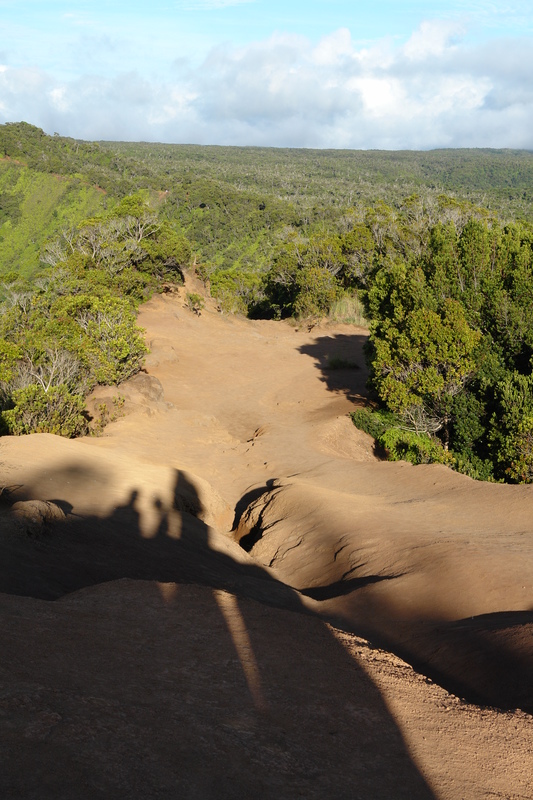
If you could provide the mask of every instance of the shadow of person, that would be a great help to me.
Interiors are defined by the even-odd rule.
[[[297,595],[259,566],[235,543],[207,526],[199,516],[203,511],[201,499],[194,485],[182,471],[175,470],[171,501],[165,505],[159,497],[149,498],[149,509],[140,489],[132,489],[125,502],[117,506],[105,517],[68,514],[64,522],[49,526],[46,537],[36,539],[7,537],[0,538],[0,591],[51,600],[87,586],[123,578],[172,582],[192,582],[222,588],[244,587],[259,599],[273,604],[294,606],[298,604]],[[153,534],[147,536],[142,517],[148,511],[158,524]],[[70,503],[67,497],[58,501],[68,508]],[[31,496],[31,487],[25,487],[26,496]]]
[[[410,758],[401,734],[386,707],[379,691],[355,658],[342,645],[327,625],[312,616],[296,616],[293,612],[281,611],[275,614],[244,598],[237,598],[235,603],[251,642],[258,668],[263,704],[266,711],[258,727],[257,736],[259,747],[275,751],[280,772],[280,789],[291,787],[287,795],[322,798],[432,798],[433,794]]]
[[[178,585],[170,599],[155,582],[123,580],[85,589],[52,604],[35,601],[6,614],[3,657],[16,667],[8,678],[6,690],[13,696],[23,685],[27,703],[15,706],[3,744],[5,766],[0,777],[1,796],[38,796],[43,800],[70,800],[74,784],[77,798],[112,797],[132,798],[174,797],[186,800],[240,800],[244,797],[284,800],[303,797],[307,800],[353,800],[357,798],[434,800],[434,796],[412,760],[396,724],[371,679],[318,618],[274,608],[226,592],[193,585]],[[33,658],[22,658],[29,646]]]
[[[503,613],[501,629],[485,630],[486,618],[447,623],[439,619],[415,619],[391,624],[396,617],[394,605],[382,599],[383,606],[376,606],[377,598],[367,592],[373,585],[398,576],[372,576],[305,590],[300,594],[261,566],[235,542],[209,528],[196,514],[203,514],[201,499],[189,477],[176,469],[170,503],[151,497],[150,510],[158,525],[152,536],[147,537],[142,518],[141,489],[131,489],[126,501],[105,518],[68,514],[64,522],[48,522],[42,535],[25,536],[19,528],[7,529],[4,524],[9,518],[9,508],[3,510],[3,534],[0,538],[0,592],[49,600],[54,600],[85,587],[126,578],[172,584],[191,583],[229,591],[269,605],[303,612],[302,594],[316,601],[315,612],[395,653],[450,691],[474,702],[532,710],[530,672],[531,666],[530,619],[510,619]],[[70,509],[69,499],[58,500],[66,510]],[[343,599],[345,611],[336,605]]]
[[[106,518],[71,518],[35,549],[34,563],[41,562],[37,591],[27,582],[25,594],[49,598],[63,596],[58,603],[24,602],[14,596],[0,598],[6,615],[2,657],[15,666],[8,677],[14,687],[40,685],[39,691],[28,703],[17,706],[5,745],[7,767],[0,778],[0,789],[25,797],[37,792],[42,800],[68,800],[75,780],[77,798],[110,797],[146,798],[158,796],[228,800],[246,797],[271,798],[409,798],[429,800],[434,796],[411,759],[397,727],[372,681],[319,619],[304,612],[299,595],[252,561],[249,555],[205,525],[195,514],[201,513],[201,503],[191,482],[176,470],[173,504],[169,509],[157,497],[152,503],[160,521],[154,536],[146,538],[140,519],[138,489]],[[38,726],[28,724],[29,711],[41,720]]]

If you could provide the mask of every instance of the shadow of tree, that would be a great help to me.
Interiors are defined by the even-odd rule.
[[[322,375],[321,379],[332,392],[345,395],[349,400],[361,403],[367,396],[366,384],[368,376],[364,352],[364,346],[368,337],[361,334],[338,334],[329,336],[320,336],[314,342],[302,345],[299,349],[300,352],[313,358]]]

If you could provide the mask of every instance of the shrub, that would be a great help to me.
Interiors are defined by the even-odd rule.
[[[201,295],[194,293],[187,293],[186,298],[186,304],[189,309],[198,315],[200,315],[201,310],[204,308],[204,300]]]
[[[387,452],[390,461],[404,460],[414,464],[420,464],[439,463],[453,466],[454,462],[453,454],[445,449],[439,441],[430,437],[426,434],[418,434],[412,431],[407,431],[396,428],[388,428],[379,438],[378,442]]]
[[[454,462],[454,469],[458,472],[466,475],[475,480],[487,481],[492,482],[497,482],[494,473],[494,466],[490,460],[484,460],[474,455],[467,455],[453,452]]]
[[[130,305],[122,298],[113,298],[108,296],[100,298],[87,298],[85,303],[86,307],[78,312],[77,323],[85,334],[83,356],[93,377],[93,383],[108,384],[119,384],[135,374],[140,369],[147,350],[141,331],[137,326],[134,312]]]
[[[321,267],[307,266],[297,271],[296,284],[298,292],[294,305],[294,316],[301,318],[319,317],[327,315],[332,305],[339,296],[339,287],[334,277],[328,270]]]
[[[440,441],[425,434],[403,429],[401,419],[388,411],[373,411],[367,408],[360,408],[351,414],[352,420],[357,427],[372,436],[379,447],[386,451],[389,460],[404,460],[414,464],[440,463],[453,466],[455,461],[452,453],[445,450]]]
[[[511,482],[522,483],[533,483],[533,416],[529,415],[518,422],[516,431],[513,436],[508,437],[504,450],[506,458],[509,465],[505,471],[506,475]]]
[[[13,408],[1,412],[1,416],[8,433],[15,435],[20,435],[32,433],[51,433],[71,438],[82,435],[87,432],[87,421],[83,413],[84,409],[84,400],[83,396],[71,393],[65,385],[51,387],[46,393],[40,385],[33,384],[12,393]]]
[[[398,423],[398,419],[391,412],[381,411],[374,411],[369,408],[358,408],[350,415],[356,427],[372,436],[377,441],[387,429],[393,425]]]

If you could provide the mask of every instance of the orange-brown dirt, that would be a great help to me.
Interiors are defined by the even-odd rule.
[[[153,297],[139,315],[151,349],[145,371],[118,389],[99,388],[91,400],[93,410],[120,392],[125,407],[99,438],[69,441],[45,434],[0,440],[1,494],[0,578],[3,656],[0,668],[0,797],[57,800],[76,798],[355,798],[533,799],[533,487],[480,484],[441,467],[381,462],[374,453],[372,439],[355,429],[346,415],[365,393],[364,330],[347,326],[301,326],[245,320],[220,314],[211,300],[200,316],[184,307],[183,293]],[[337,357],[359,366],[331,370]]]

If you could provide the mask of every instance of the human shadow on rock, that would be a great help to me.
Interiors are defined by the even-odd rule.
[[[29,536],[14,516],[4,513],[3,518],[5,523],[0,540],[0,592],[52,600],[87,586],[123,578],[172,582],[189,582],[230,589],[239,586],[260,600],[295,607],[299,604],[298,595],[257,565],[233,542],[207,526],[199,517],[203,511],[201,499],[195,487],[183,472],[175,470],[173,500],[170,507],[158,497],[144,498],[141,489],[132,489],[126,500],[105,517],[67,513],[64,520],[45,522],[36,534]],[[68,511],[71,507],[67,496],[53,501]],[[16,499],[32,497],[31,486],[26,486]]]
[[[235,592],[266,604],[308,613],[301,602],[304,593],[317,602],[324,601],[323,617],[395,653],[450,691],[470,701],[506,707],[520,707],[533,713],[533,697],[531,689],[533,612],[509,612],[454,622],[427,618],[424,614],[395,622],[398,616],[394,601],[369,594],[372,586],[400,576],[373,576],[306,590],[299,594],[258,564],[235,542],[213,530],[194,514],[203,513],[201,498],[187,476],[176,469],[171,507],[166,507],[158,496],[150,500],[152,527],[147,531],[144,523],[140,489],[132,489],[128,498],[106,517],[73,515],[68,498],[54,501],[66,511],[65,520],[45,522],[40,533],[32,527],[30,536],[17,520],[9,520],[9,508],[2,511],[0,542],[0,592],[49,600],[54,600],[85,587],[125,578],[166,583],[192,583]],[[346,601],[337,611],[331,603]],[[31,497],[31,487],[24,487],[25,497]]]
[[[161,498],[152,498],[153,528],[147,531],[141,503],[142,489],[133,489],[126,501],[105,518],[68,516],[64,522],[51,525],[44,536],[28,541],[18,568],[16,593],[44,599],[63,598],[57,603],[22,602],[13,597],[0,600],[11,613],[4,616],[3,657],[12,666],[9,679],[40,690],[30,698],[31,708],[56,726],[52,735],[32,741],[22,706],[3,741],[7,767],[0,778],[0,788],[45,800],[69,800],[77,775],[76,796],[81,799],[108,796],[142,798],[157,796],[233,800],[243,797],[288,800],[303,796],[311,800],[352,800],[357,797],[435,800],[432,792],[411,759],[400,732],[373,681],[318,616],[293,612],[304,611],[298,593],[276,580],[232,542],[223,540],[191,512],[202,513],[202,503],[190,479],[176,470],[173,506],[166,509]],[[2,558],[1,589],[9,592],[9,566]]]
[[[266,800],[353,800],[360,797],[381,800],[436,800],[411,758],[404,740],[380,693],[358,660],[360,650],[349,651],[320,619],[269,607],[232,594],[199,586],[158,585],[154,582],[120,581],[72,594],[55,603],[22,603],[16,614],[6,614],[2,657],[15,667],[8,678],[30,687],[37,682],[39,691],[26,690],[26,706],[18,707],[3,740],[5,767],[0,775],[1,796],[38,797],[42,800],[71,800],[73,784],[79,800],[117,796],[137,800],[159,796],[187,800],[237,800],[250,797]],[[28,734],[30,712],[58,722],[50,735],[34,742]],[[29,646],[33,657],[23,657]]]
[[[275,584],[282,603],[288,601],[289,590],[245,556],[232,542],[209,528],[199,517],[202,513],[202,502],[195,487],[183,472],[176,469],[172,503],[165,505],[160,497],[144,497],[141,489],[132,489],[126,500],[105,517],[74,514],[65,488],[65,498],[54,498],[53,503],[63,510],[64,520],[43,520],[40,526],[33,526],[30,536],[21,516],[8,508],[3,510],[1,522],[0,551],[0,591],[51,600],[87,586],[123,578],[164,581],[184,581],[230,588],[240,582],[256,587],[259,595],[267,595]],[[25,486],[12,498],[12,502],[32,498],[32,486]],[[230,556],[233,549],[238,558]],[[268,582],[270,589],[262,588]],[[44,505],[50,501],[39,500]]]

